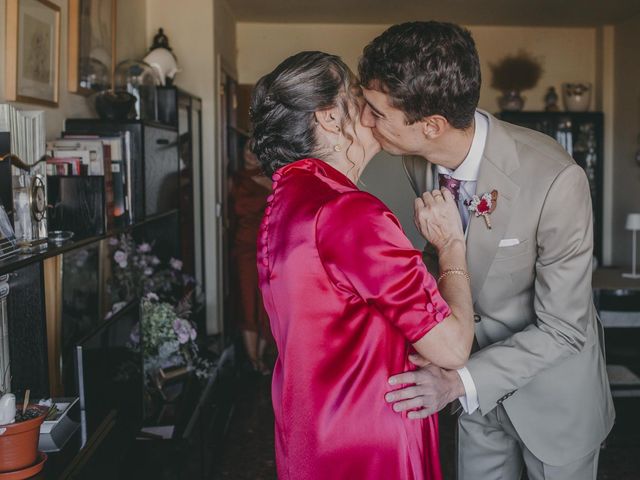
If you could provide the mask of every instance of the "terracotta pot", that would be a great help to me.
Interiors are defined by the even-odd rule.
[[[36,408],[42,412],[39,417],[22,422],[4,425],[0,425],[0,473],[5,472],[10,472],[26,468],[36,463],[37,457],[37,451],[40,428],[49,409],[47,407],[32,405],[28,408]]]

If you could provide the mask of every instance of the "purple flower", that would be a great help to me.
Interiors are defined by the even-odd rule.
[[[190,333],[191,328],[189,323],[179,318],[176,318],[173,323],[173,328],[176,335],[180,344],[185,344],[190,340],[191,336],[191,331]]]
[[[180,260],[173,258],[171,258],[169,263],[172,268],[176,270],[181,270],[183,266],[183,262]]]
[[[123,269],[125,269],[127,266],[128,264],[125,260],[124,262],[118,263],[119,267]]]
[[[139,253],[147,253],[151,251],[151,246],[150,244],[145,242],[145,243],[140,244],[137,249]]]
[[[117,250],[114,255],[114,259],[116,263],[120,264],[124,263],[126,267],[127,258],[127,255],[122,251],[121,250]]]
[[[113,237],[109,238],[108,242],[110,246],[117,246],[119,242],[117,238]]]

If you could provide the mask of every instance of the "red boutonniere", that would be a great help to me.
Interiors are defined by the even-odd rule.
[[[494,211],[497,205],[498,194],[498,190],[494,190],[489,193],[485,193],[480,196],[474,195],[471,200],[466,202],[469,211],[474,212],[476,217],[482,216],[488,229],[491,229],[492,227],[489,215]]]

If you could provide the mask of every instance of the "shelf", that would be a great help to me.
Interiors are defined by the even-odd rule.
[[[128,119],[122,120],[105,120],[97,118],[70,118],[66,120],[71,123],[80,122],[91,125],[101,127],[108,130],[114,130],[114,127],[122,125],[143,125],[177,132],[177,126],[172,124],[153,120]]]
[[[51,243],[45,243],[39,247],[37,246],[33,248],[39,250],[29,253],[19,253],[10,258],[0,261],[0,275],[6,274],[31,264],[53,257],[57,256],[107,238],[124,233],[129,232],[141,226],[169,217],[178,213],[178,209],[174,209],[148,217],[141,221],[134,224],[123,227],[117,228],[102,235],[69,240],[60,245],[56,245]]]

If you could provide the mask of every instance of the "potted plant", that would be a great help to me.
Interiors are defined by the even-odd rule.
[[[14,394],[4,393],[0,398],[0,447],[0,473],[16,472],[41,466],[46,458],[43,453],[39,459],[37,450],[39,437],[40,427],[48,413],[49,408],[33,404],[29,405],[28,389],[24,403],[16,406]],[[34,470],[29,472],[31,476],[40,470]]]
[[[501,110],[518,111],[523,108],[525,99],[519,94],[524,90],[533,88],[539,80],[543,72],[541,61],[524,50],[520,50],[516,55],[507,55],[495,64],[489,64],[493,75],[491,86],[496,89],[502,92],[502,96],[497,99]]]

